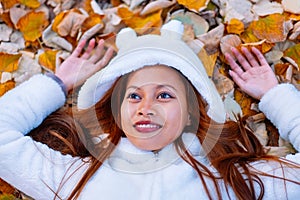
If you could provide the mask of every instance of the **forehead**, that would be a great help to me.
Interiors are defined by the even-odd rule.
[[[128,78],[128,85],[131,84],[137,83],[144,84],[170,84],[175,85],[182,86],[185,84],[183,80],[184,80],[184,77],[176,70],[171,67],[163,66],[165,65],[157,65],[153,66],[146,66],[136,71],[131,73]]]

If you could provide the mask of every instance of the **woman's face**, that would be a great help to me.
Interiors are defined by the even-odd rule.
[[[129,75],[124,98],[121,105],[121,125],[123,131],[132,144],[141,149],[146,150],[158,150],[171,143],[180,136],[185,126],[190,125],[187,102],[186,88],[182,79],[178,72],[166,66],[158,65],[154,67],[145,67]]]

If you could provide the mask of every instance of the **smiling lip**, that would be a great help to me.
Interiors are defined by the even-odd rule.
[[[133,127],[139,132],[146,133],[147,133],[159,130],[162,126],[158,124],[154,123],[150,121],[138,121],[140,122],[135,123]]]

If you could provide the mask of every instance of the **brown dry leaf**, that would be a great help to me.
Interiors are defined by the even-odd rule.
[[[88,17],[82,14],[81,13],[81,12],[76,9],[73,9],[70,11],[65,15],[63,17],[56,27],[57,29],[57,33],[61,36],[68,36],[75,37],[81,27],[83,23],[87,18]],[[56,28],[52,29],[55,30],[55,29]]]
[[[17,24],[17,26],[23,34],[25,40],[30,42],[34,42],[35,41],[40,37],[41,37],[43,31],[48,24],[49,23],[44,12],[37,12],[31,11],[20,19]]]
[[[234,98],[239,105],[240,105],[244,116],[251,116],[257,114],[257,112],[251,109],[251,108],[252,103],[255,103],[255,100],[252,98],[248,96],[244,93],[236,89],[234,92]]]
[[[15,86],[15,82],[13,81],[7,81],[7,82],[0,84],[0,96],[1,96],[7,92],[8,91],[14,88]]]
[[[296,62],[291,64],[295,64],[298,65],[294,67],[297,67],[299,70],[300,66],[300,44],[297,44],[293,46],[284,51],[284,55],[285,59],[287,57],[293,60],[293,61]]]
[[[198,15],[192,12],[186,12],[186,11],[182,9],[172,13],[171,18],[171,19],[175,19],[180,21],[185,25],[189,25],[193,28],[194,32],[194,35],[197,37],[202,35],[203,34],[207,33],[207,32],[209,29],[209,25],[207,21],[205,19]]]
[[[43,66],[44,67],[45,67],[53,72],[55,72],[56,64],[56,57],[58,50],[48,50],[44,51],[41,55],[40,53],[39,60],[38,59],[39,63],[39,64]]]
[[[214,54],[219,51],[219,47],[220,41],[224,34],[224,26],[222,23],[216,27],[208,32],[199,36],[197,36],[198,39],[205,44],[204,48],[209,55]]]
[[[0,53],[0,71],[3,72],[12,72],[18,69],[18,63],[21,56],[21,54],[9,54],[1,52]]]
[[[223,37],[222,38],[220,42],[220,47],[223,55],[226,55],[224,54],[228,53],[232,56],[231,47],[239,47],[241,45],[241,41],[240,37],[237,37],[239,36],[232,34],[228,34],[230,35],[226,35]]]
[[[178,3],[191,10],[196,11],[200,11],[206,8],[208,3],[211,1],[209,0],[177,0]]]
[[[40,7],[41,3],[37,0],[18,0],[20,3],[30,8],[36,9],[36,8]]]
[[[19,0],[1,0],[0,2],[5,10],[8,9],[9,9],[15,5],[15,4],[19,3]]]
[[[234,87],[234,85],[233,81],[226,76],[222,74],[223,73],[218,70],[214,70],[214,73],[212,79],[217,89],[219,94],[223,97],[224,97],[229,94],[229,93],[233,91]]]
[[[282,5],[285,11],[296,14],[300,14],[300,1],[296,0],[282,0]]]
[[[272,2],[269,0],[261,0],[254,5],[252,9],[258,16],[265,16],[276,13],[282,14],[283,12],[283,8],[281,4],[277,2]]]
[[[249,29],[252,29],[253,33],[257,38],[262,40],[266,38],[266,41],[270,43],[281,42],[285,40],[286,40],[287,34],[289,30],[286,29],[288,29],[288,25],[285,21],[284,15],[278,14],[271,14],[273,15],[269,15],[266,17],[258,19],[260,20],[254,21],[250,24]]]
[[[173,1],[167,0],[156,0],[158,1],[153,1],[146,5],[140,13],[141,16],[143,16],[157,11],[171,6],[175,4],[176,2],[176,0],[171,0]]]
[[[232,18],[228,24],[227,23],[226,29],[229,34],[236,34],[240,35],[243,31],[244,33],[245,28],[244,30],[244,26],[243,22],[237,19],[233,18],[233,20]]]
[[[137,13],[134,13],[127,8],[129,7],[121,6],[119,7],[118,8],[117,13],[121,18],[122,20],[127,26],[132,28],[139,33],[141,33],[145,31],[145,29],[152,27],[160,27],[162,22],[161,15],[161,10],[150,14],[146,16],[141,16]]]

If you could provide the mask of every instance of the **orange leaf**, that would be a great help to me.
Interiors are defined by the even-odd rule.
[[[290,65],[287,63],[276,63],[278,64],[274,65],[275,74],[277,75],[281,75],[285,76],[285,74]]]
[[[104,16],[97,14],[93,13],[95,14],[91,14],[87,19],[86,18],[81,27],[81,28],[83,32],[87,31],[88,30],[97,24],[102,24],[102,26],[104,26],[104,22],[103,24],[102,19]]]
[[[15,86],[15,82],[13,81],[7,81],[7,82],[0,84],[0,96],[1,96],[11,89],[13,89]]]
[[[119,7],[117,12],[120,17],[121,17],[123,21],[127,26],[132,28],[136,30],[138,33],[142,31],[143,32],[144,30],[142,29],[159,26],[161,25],[161,11],[158,11],[142,17],[135,13],[134,13],[131,11],[126,7],[122,6],[123,7]]]
[[[39,57],[39,64],[40,64],[50,70],[54,72],[55,72],[56,64],[56,55],[58,51],[59,50],[46,50],[46,51],[42,53]]]
[[[52,30],[57,33],[58,33],[58,29],[57,27],[64,18],[68,13],[69,12],[61,12],[57,15],[56,15],[53,21],[52,26]]]
[[[300,44],[297,44],[289,48],[284,51],[284,56],[287,57],[288,57],[295,61],[295,62],[298,66],[298,70],[300,67]]]
[[[12,72],[18,69],[18,64],[19,60],[22,55],[20,54],[9,54],[1,52],[0,53],[0,72]]]
[[[210,0],[178,0],[177,2],[182,5],[189,9],[199,11],[201,8],[205,8],[209,1]]]
[[[7,10],[5,9],[10,9],[12,7],[16,4],[19,3],[19,0],[0,0],[0,2],[3,6],[4,9]]]
[[[93,0],[84,0],[84,2],[83,0],[81,4],[82,6],[82,7],[86,12],[90,14],[90,13],[94,13],[93,9],[91,5],[91,1]]]
[[[17,24],[17,26],[23,34],[25,40],[33,42],[34,41],[41,37],[42,33],[44,29],[48,24],[45,13],[43,12],[37,12],[31,11],[20,19]]]
[[[41,3],[37,0],[19,0],[20,3],[30,8],[34,8],[33,9],[40,7]]]
[[[0,18],[5,22],[5,24],[12,28],[14,28],[14,24],[12,22],[10,17],[10,13],[8,12],[2,12],[4,13],[0,14]]]
[[[229,24],[227,24],[226,29],[228,33],[236,34],[240,35],[244,30],[244,26],[243,22],[237,19],[234,18],[230,20]]]
[[[254,21],[250,24],[249,28],[252,29],[254,35],[259,39],[265,39],[270,43],[280,42],[286,40],[287,32],[286,34],[285,27],[285,18],[283,15],[279,14],[271,14],[266,17],[262,18],[256,21]]]

